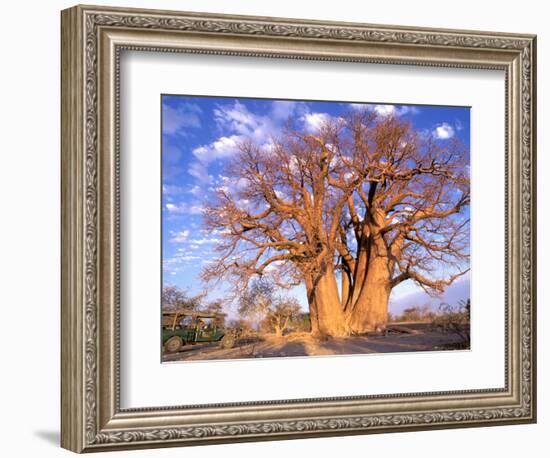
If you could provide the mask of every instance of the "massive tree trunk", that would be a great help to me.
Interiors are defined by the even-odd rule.
[[[311,280],[311,289],[308,289],[308,297],[310,309],[310,317],[312,329],[312,333],[333,336],[344,336],[349,335],[348,329],[345,322],[345,317],[341,303],[334,270],[329,266],[323,273],[318,274],[315,278]],[[308,282],[306,280],[306,288]]]
[[[315,298],[315,291],[313,287],[313,281],[310,275],[306,275],[304,278],[309,308],[309,316],[310,320],[311,332],[314,336],[320,334],[318,319],[317,306]]]
[[[369,266],[365,280],[359,294],[356,302],[346,315],[348,325],[351,332],[358,333],[363,333],[375,330],[385,329],[387,324],[388,308],[388,304],[391,291],[391,281],[386,257],[375,257],[369,262]]]
[[[341,275],[341,303],[344,311],[347,309],[351,302],[351,276],[349,270],[343,267]]]
[[[387,324],[388,304],[391,291],[391,273],[389,257],[390,253],[387,245],[378,229],[383,226],[384,217],[383,213],[374,213],[371,217],[371,227],[364,226],[363,230],[371,236],[366,240],[362,238],[360,246],[361,247],[358,258],[358,265],[356,271],[354,296],[355,300],[346,312],[346,321],[351,332],[362,333],[385,328]]]
[[[352,306],[356,303],[363,288],[367,272],[368,266],[368,257],[369,245],[367,240],[363,239],[358,241],[359,248],[358,251],[357,260],[353,274],[353,288],[351,300],[349,305]]]

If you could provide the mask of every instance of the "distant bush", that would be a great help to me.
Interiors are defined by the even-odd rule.
[[[454,333],[461,337],[464,342],[469,342],[470,338],[470,299],[464,301],[460,301],[457,305],[441,304],[438,315],[433,319],[432,324],[435,328],[443,332]]]
[[[392,314],[388,313],[388,322],[401,322],[405,321],[414,322],[431,322],[435,318],[436,314],[432,309],[429,304],[424,304],[426,305],[411,307],[403,310],[402,314]]]

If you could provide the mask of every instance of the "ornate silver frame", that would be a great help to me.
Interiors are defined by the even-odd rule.
[[[536,277],[535,88],[536,36],[526,35],[282,19],[84,6],[78,6],[62,11],[62,403],[61,446],[76,452],[324,436],[534,422],[536,418],[536,340],[535,311]],[[503,70],[506,74],[506,212],[506,388],[500,389],[295,400],[196,406],[175,406],[147,409],[121,409],[119,402],[118,303],[118,120],[119,56],[123,49],[163,52],[182,52],[254,56]]]

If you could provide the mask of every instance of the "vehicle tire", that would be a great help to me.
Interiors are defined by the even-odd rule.
[[[177,352],[183,346],[183,342],[181,338],[178,336],[172,336],[166,341],[165,346],[167,352],[172,353]]]
[[[225,334],[222,338],[220,342],[221,347],[224,349],[232,349],[235,343],[235,339],[234,335],[230,334]]]

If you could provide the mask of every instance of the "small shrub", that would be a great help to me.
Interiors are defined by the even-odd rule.
[[[457,305],[441,304],[439,312],[432,322],[432,325],[437,329],[443,332],[457,334],[465,342],[470,342],[470,301],[469,299],[465,301],[460,301]]]

